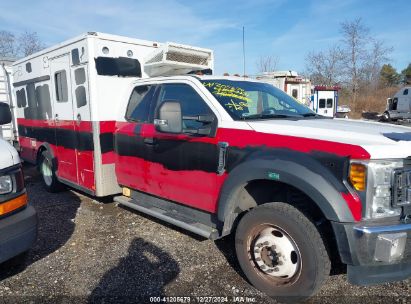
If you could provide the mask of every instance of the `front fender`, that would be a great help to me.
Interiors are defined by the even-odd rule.
[[[353,222],[354,218],[342,194],[348,192],[346,186],[327,168],[314,158],[301,153],[289,152],[278,155],[261,155],[258,157],[249,158],[231,169],[227,178],[222,188],[220,195],[218,213],[218,219],[224,223],[232,224],[239,212],[238,207],[238,203],[236,199],[239,192],[248,182],[255,180],[272,180],[293,186],[311,198],[317,205],[328,220],[342,222]],[[224,231],[228,227],[224,224]],[[340,160],[340,162],[345,162],[345,160]]]

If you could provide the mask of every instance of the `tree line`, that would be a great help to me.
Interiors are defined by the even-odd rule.
[[[343,94],[350,99],[350,103],[356,111],[358,97],[369,94],[370,90],[377,90],[397,86],[402,83],[407,83],[411,81],[411,63],[399,74],[390,63],[390,58],[393,48],[386,45],[384,41],[377,39],[370,33],[370,29],[364,24],[361,18],[341,23],[340,28],[341,37],[340,41],[328,49],[320,51],[313,51],[308,54],[306,58],[306,74],[314,84],[331,85],[329,86],[337,85],[343,88]]]

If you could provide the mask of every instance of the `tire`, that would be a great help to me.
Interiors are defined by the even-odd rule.
[[[1,266],[4,269],[17,268],[21,268],[25,267],[26,262],[28,255],[28,251],[26,251],[2,263]]]
[[[49,192],[53,193],[63,191],[64,187],[58,180],[56,174],[56,169],[54,164],[53,159],[49,151],[45,150],[41,154],[39,161],[39,168],[42,176],[42,180],[44,188]]]
[[[391,122],[391,118],[389,112],[384,112],[383,115],[383,121],[389,122],[390,120]]]
[[[291,205],[280,202],[275,202],[261,205],[246,213],[240,221],[236,231],[235,243],[237,258],[246,277],[253,286],[275,299],[284,302],[297,302],[302,301],[316,294],[330,273],[331,265],[329,256],[320,234],[312,222],[302,213]]]

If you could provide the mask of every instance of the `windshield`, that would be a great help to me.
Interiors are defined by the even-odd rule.
[[[295,118],[313,116],[318,115],[282,91],[269,84],[247,81],[238,81],[219,79],[217,80],[201,80],[203,84],[235,120],[267,118],[286,118],[291,117]]]

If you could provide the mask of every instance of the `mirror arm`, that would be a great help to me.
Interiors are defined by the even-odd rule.
[[[201,128],[197,129],[183,129],[183,133],[193,134],[198,135],[210,135],[211,131],[211,128]]]
[[[183,116],[182,119],[185,120],[191,120],[201,122],[213,122],[214,120],[214,116],[210,115],[198,115],[194,116]]]

